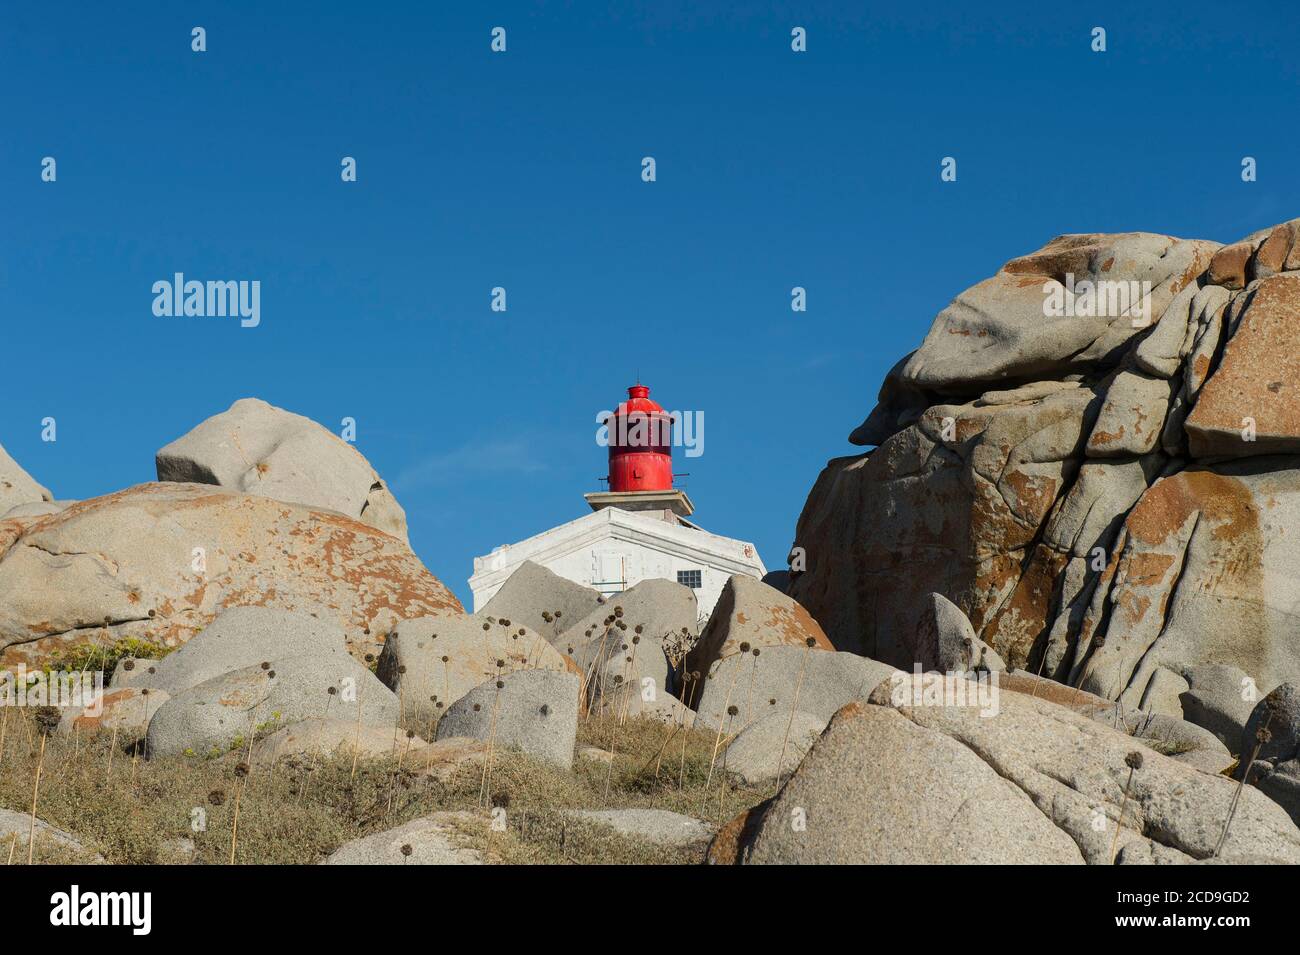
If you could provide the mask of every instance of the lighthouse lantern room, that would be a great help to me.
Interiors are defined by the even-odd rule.
[[[674,478],[672,456],[673,418],[658,403],[649,397],[650,389],[639,383],[628,388],[628,398],[603,420],[608,448],[608,491],[588,493],[585,498],[594,511],[613,506],[632,511],[667,511],[679,517],[689,517],[695,509],[684,491],[673,487]]]

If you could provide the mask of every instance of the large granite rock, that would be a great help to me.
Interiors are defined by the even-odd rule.
[[[536,758],[569,769],[572,764],[576,742],[580,681],[576,674],[541,670],[521,670],[491,679],[476,687],[451,706],[438,724],[437,740],[459,737],[488,741],[497,748],[516,749]]]
[[[854,702],[839,712],[745,841],[741,856],[748,862],[923,863],[1112,863],[1117,821],[1119,863],[1188,863],[1212,858],[1238,787],[1231,779],[1203,772],[1143,747],[1137,760],[1138,744],[1124,732],[1046,700],[1022,693],[1001,693],[995,714],[978,705],[918,705],[912,693],[884,686],[872,696],[879,705]],[[1241,793],[1219,861],[1300,862],[1300,831],[1280,807],[1249,787]]]
[[[744,854],[750,864],[1077,864],[1083,861],[1079,848],[1013,783],[959,741],[917,725],[895,710],[854,702],[839,712],[768,810]]]
[[[32,519],[0,554],[0,664],[42,661],[54,650],[127,636],[176,646],[202,630],[227,606],[256,605],[315,614],[342,627],[354,652],[377,651],[383,635],[400,620],[462,610],[454,595],[428,572],[404,543],[359,521],[334,513],[201,484],[145,484],[75,504],[55,515]]]
[[[602,696],[627,684],[639,686],[646,680],[653,681],[656,696],[669,692],[674,687],[674,677],[667,655],[667,647],[690,642],[697,631],[697,601],[691,589],[665,579],[650,578],[605,601],[579,620],[574,621],[552,640],[556,648],[573,659],[583,674],[590,705],[597,706]]]
[[[393,728],[399,716],[399,699],[364,667],[339,647],[271,659],[258,664],[218,675],[174,695],[156,711],[148,725],[147,748],[151,757],[184,754],[198,756],[216,755],[248,742],[254,734],[302,720],[318,718]]]
[[[834,646],[906,668],[917,658],[915,619],[929,593],[936,591],[966,615],[975,634],[1013,668],[1022,668],[1164,716],[1197,720],[1234,748],[1241,714],[1222,689],[1206,690],[1210,667],[1223,667],[1257,682],[1260,692],[1300,677],[1297,507],[1300,496],[1300,412],[1290,406],[1300,367],[1289,325],[1300,307],[1300,220],[1292,220],[1228,246],[1143,234],[1064,236],[964,293],[935,320],[923,344],[887,373],[877,406],[849,440],[878,446],[862,456],[833,459],[816,481],[798,522],[789,593],[819,622]],[[1079,281],[1150,282],[1141,315],[1085,310],[1062,316],[1049,307],[1070,274]]]
[[[997,274],[960,294],[935,320],[921,347],[910,357],[900,375],[904,381],[928,389],[974,393],[1004,382],[1034,380],[1087,370],[1129,342],[1147,322],[1158,322],[1171,300],[1206,269],[1218,244],[1147,233],[1060,235],[1038,251],[1008,262]],[[1107,298],[1104,307],[1088,307],[1083,300],[1058,315],[1046,314],[1045,303],[1053,293],[1059,294],[1069,275],[1082,298],[1084,282],[1150,283],[1150,315],[1144,319],[1133,295],[1127,310],[1115,299]]]
[[[339,651],[346,649],[346,635],[336,622],[306,614],[259,606],[237,606],[221,611],[210,624],[182,646],[162,659],[142,666],[139,660],[129,670],[119,666],[112,679],[113,686],[147,687],[174,695],[220,675],[259,664],[273,658]]]
[[[337,511],[405,541],[407,534],[405,513],[368,461],[349,443],[313,421],[251,397],[236,401],[228,410],[210,418],[156,452],[157,480],[210,484],[290,502]]]
[[[1102,593],[1082,620],[1074,649],[1071,679],[1085,689],[1137,708],[1150,682],[1162,668],[1177,671],[1204,664],[1226,664],[1254,675],[1262,689],[1300,678],[1300,535],[1291,532],[1300,520],[1300,470],[1290,468],[1290,459],[1255,459],[1250,462],[1227,462],[1214,466],[1194,466],[1161,479],[1145,492],[1128,515],[1109,566],[1098,586]]]
[[[686,670],[706,672],[717,662],[741,651],[742,645],[747,644],[751,647],[804,646],[809,643],[821,650],[834,650],[821,627],[798,602],[766,584],[746,575],[732,575],[725,584],[704,631],[686,658]]]
[[[964,611],[979,635],[1013,667],[1025,664],[1035,638],[1050,622],[1049,596],[1070,555],[1053,550],[1038,565],[1028,560],[1040,543],[1046,521],[1075,478],[1100,397],[1094,389],[1067,382],[1046,394],[1030,389],[1002,392],[966,403],[932,405],[917,421],[865,456],[833,460],[819,478],[799,520],[795,542],[806,554],[807,570],[793,575],[789,593],[819,621],[836,649],[854,651],[900,667],[912,664],[911,633],[922,596],[938,591]],[[1027,563],[1032,571],[1021,581]]]

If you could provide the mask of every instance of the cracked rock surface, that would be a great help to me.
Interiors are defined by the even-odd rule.
[[[1294,332],[1300,313],[1300,220],[1292,220],[1229,245],[1144,234],[1061,236],[961,295],[937,317],[922,344],[888,373],[876,407],[849,440],[875,449],[831,461],[816,481],[800,517],[794,543],[806,553],[807,570],[792,573],[789,593],[815,616],[835,646],[909,669],[914,612],[928,592],[938,592],[967,614],[976,635],[1008,663],[1134,707],[1195,720],[1207,714],[1207,729],[1223,734],[1223,720],[1182,698],[1208,666],[1239,672],[1259,696],[1300,676],[1300,366]],[[1050,315],[1049,298],[1086,280],[1142,289],[1142,309],[1117,309],[1125,297],[1098,287],[1091,313],[1078,298],[1076,315]]]

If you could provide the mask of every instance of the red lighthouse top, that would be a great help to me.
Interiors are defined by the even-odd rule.
[[[673,419],[660,405],[649,397],[649,386],[637,384],[628,388],[628,399],[620,403],[617,410],[607,417],[609,457],[609,490],[615,492],[660,491],[671,489],[673,477],[671,453]]]

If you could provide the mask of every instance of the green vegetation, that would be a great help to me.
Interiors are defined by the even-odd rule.
[[[63,650],[55,650],[51,656],[46,670],[79,671],[103,671],[106,683],[119,663],[125,658],[148,659],[162,659],[174,649],[160,644],[129,637],[124,637],[107,644],[83,644]]]

